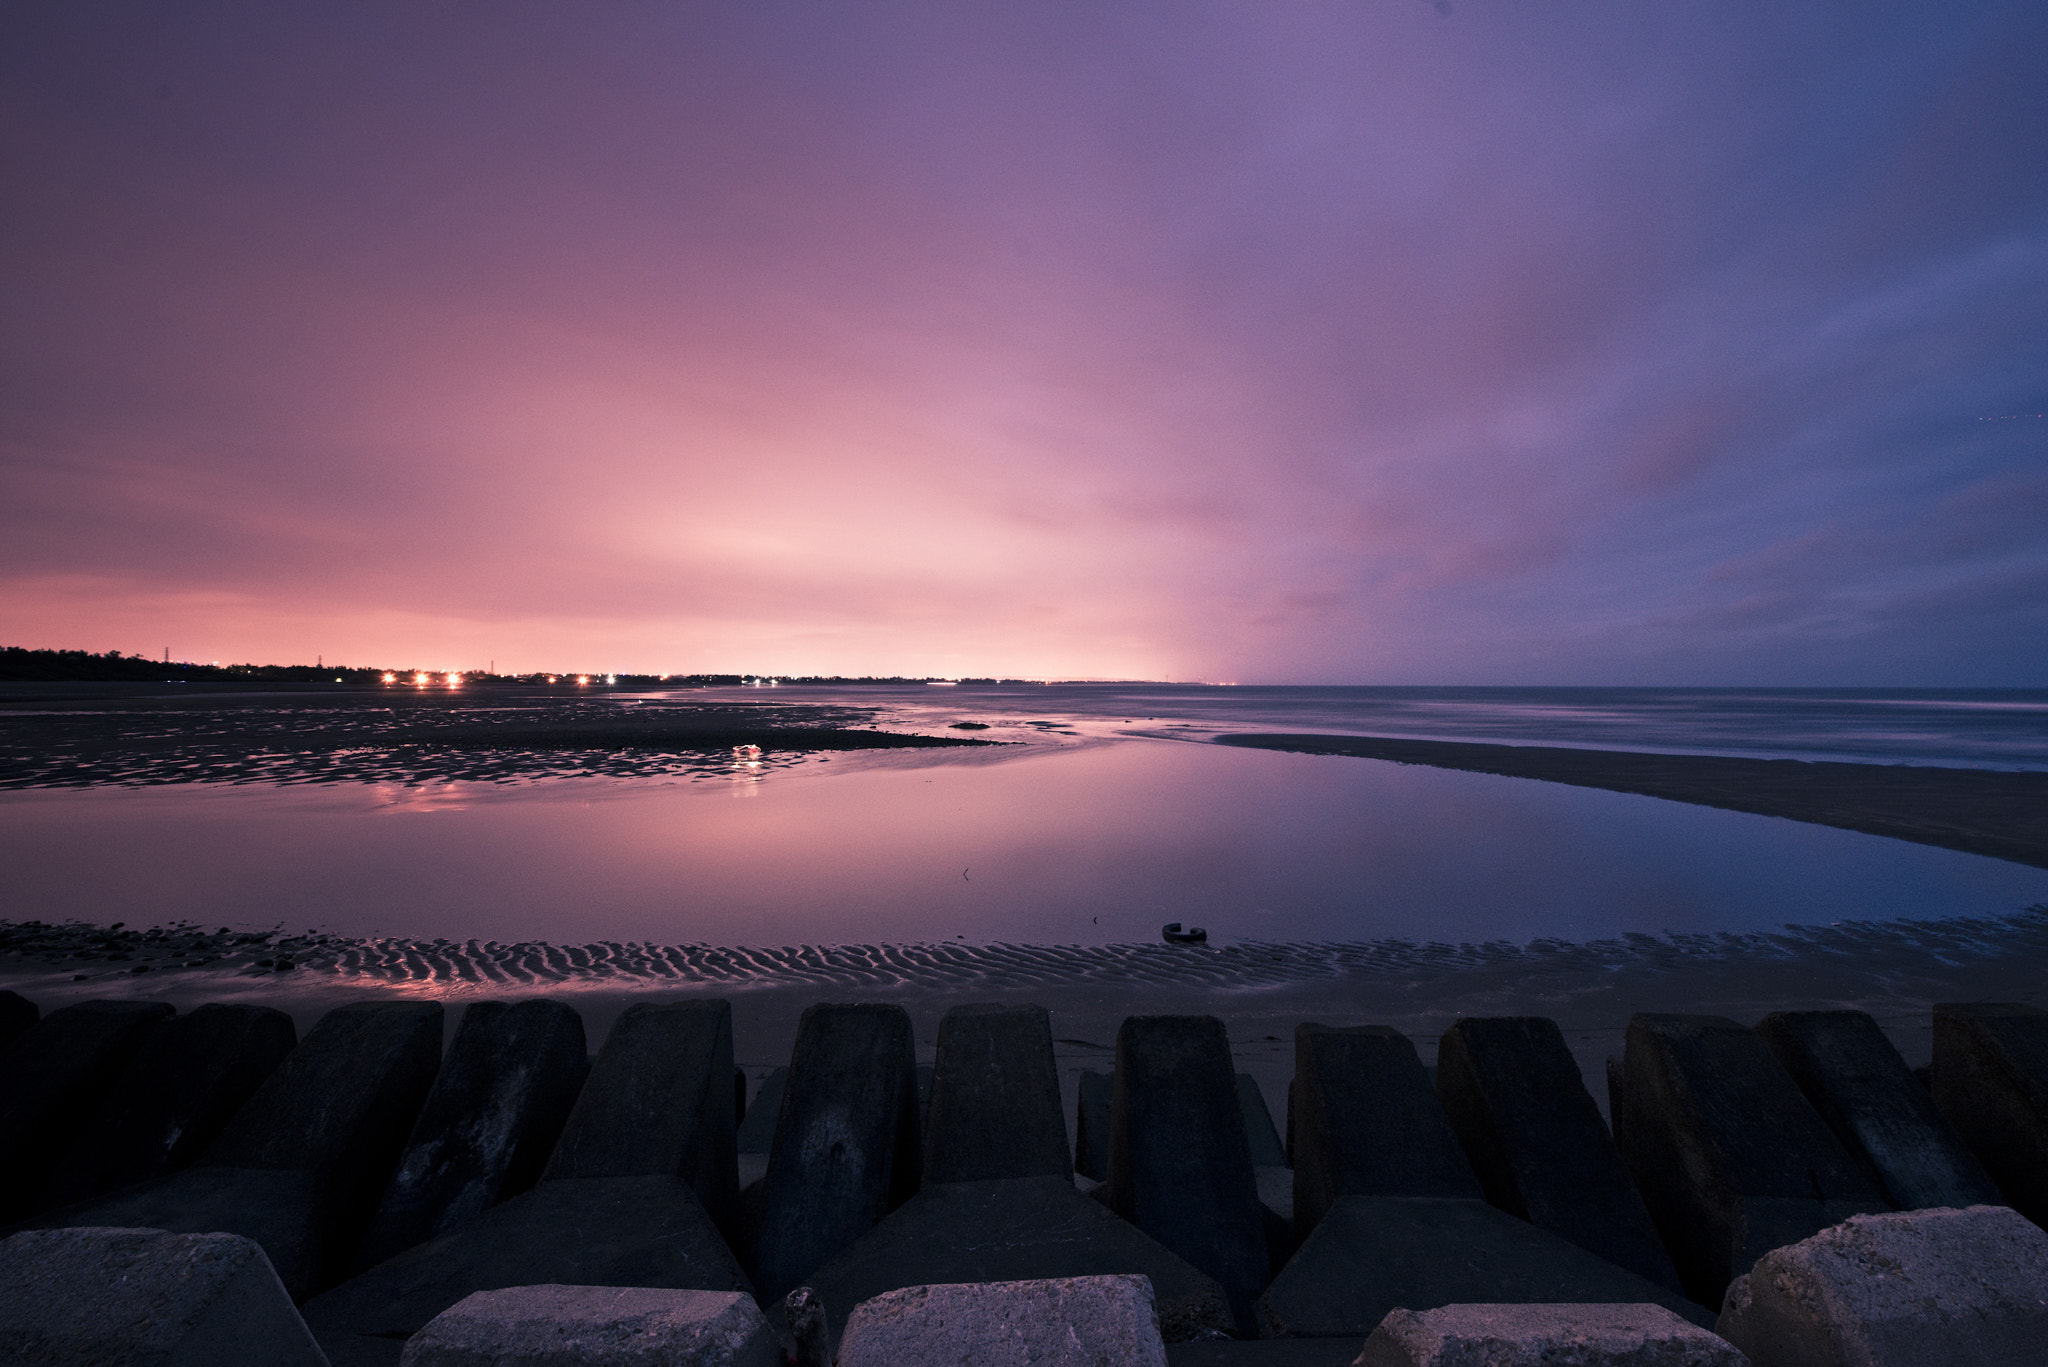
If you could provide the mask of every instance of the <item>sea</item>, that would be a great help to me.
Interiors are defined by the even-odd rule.
[[[95,724],[136,739],[136,760],[57,764],[24,737],[31,713],[0,713],[0,858],[6,869],[4,919],[279,929],[351,938],[512,944],[1101,946],[1159,941],[1165,923],[1205,929],[1211,944],[1514,943],[2010,915],[2048,904],[2048,870],[1811,824],[1524,779],[1210,744],[1219,735],[1258,732],[1349,734],[1676,753],[2001,769],[2048,770],[2048,690],[1886,690],[1260,687],[1146,684],[803,686],[765,683],[742,688],[436,693],[437,716],[481,721],[531,711],[583,719],[699,707],[828,709],[841,725],[998,742],[980,747],[804,753],[749,749],[657,757],[551,751],[495,756],[488,769],[397,761],[371,744],[343,755],[306,742],[340,720],[426,700],[296,695],[197,698],[174,710],[106,703]],[[220,736],[275,732],[259,762],[222,757]]]

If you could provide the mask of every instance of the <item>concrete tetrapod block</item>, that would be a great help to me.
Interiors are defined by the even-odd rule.
[[[1366,1339],[1352,1336],[1337,1338],[1265,1340],[1212,1340],[1167,1344],[1166,1355],[1168,1367],[1352,1367]]]
[[[1852,1159],[1757,1034],[1721,1017],[1637,1014],[1628,1026],[1624,1064],[1625,1098],[1620,1150],[1679,1272],[1686,1293],[1700,1303],[1717,1309],[1727,1283],[1770,1249],[1789,1244],[1856,1214],[1886,1210],[1889,1204],[1863,1167]]]
[[[36,1004],[12,991],[0,990],[0,1051],[4,1051],[21,1034],[39,1022],[40,1012]]]
[[[1480,1198],[1483,1194],[1411,1042],[1397,1031],[1379,1025],[1338,1029],[1305,1023],[1296,1029],[1296,1068],[1291,1103],[1295,1188],[1293,1213],[1297,1233],[1305,1238],[1336,1199],[1346,1195]]]
[[[627,1008],[615,1021],[567,1120],[543,1175],[547,1179],[681,1175],[722,1228],[735,1214],[737,1191],[735,1128],[729,1090],[733,1073],[730,1003],[720,999],[663,1004],[638,1003]]]
[[[1460,1304],[1419,1312],[1402,1309],[1392,1310],[1366,1341],[1355,1367],[1542,1367],[1549,1364],[1569,1364],[1573,1367],[1750,1367],[1744,1355],[1725,1339],[1652,1304]]]
[[[1796,1244],[1771,1251],[1731,1285],[1717,1329],[1761,1367],[2036,1367],[2048,1359],[2048,1235],[2006,1206],[1980,1206],[1855,1217]]]
[[[1894,1207],[1905,1209],[2003,1203],[1999,1190],[1870,1015],[1859,1011],[1772,1012],[1755,1029],[1846,1149],[1864,1164]]]
[[[924,1284],[1052,1279],[1117,1274],[1143,1275],[1152,1284],[1162,1334],[1172,1342],[1204,1332],[1229,1332],[1234,1322],[1225,1291],[1212,1279],[1057,1176],[930,1185],[806,1280],[826,1310],[829,1330],[840,1333],[853,1306],[889,1291]]]
[[[2016,1004],[1937,1004],[1934,1009],[1933,1094],[1935,1101],[2000,1188],[2005,1202],[2039,1225],[2048,1228],[2048,1011]]]
[[[820,1005],[807,1008],[801,1017],[775,1139],[760,1195],[760,1221],[755,1248],[756,1282],[765,1302],[778,1300],[918,1190],[920,1172],[920,1144],[912,1028],[908,1014],[899,1005]]]
[[[328,1367],[259,1245],[231,1234],[171,1234],[149,1229],[75,1228],[22,1232],[0,1243],[0,1362],[65,1367]]]
[[[588,1069],[581,1018],[570,1006],[535,998],[517,1003],[479,1002],[468,1005],[355,1258],[358,1271],[444,1231],[534,1184],[559,1136]]]
[[[407,1342],[400,1360],[404,1367],[782,1367],[781,1348],[750,1296],[731,1292],[575,1285],[536,1285],[477,1292],[442,1313]]]
[[[304,1304],[304,1315],[335,1367],[386,1367],[397,1362],[402,1343],[444,1311],[477,1291],[543,1284],[646,1287],[751,1293],[751,1285],[690,1186],[678,1176],[549,1179],[435,1238],[407,1250]]]
[[[46,1224],[144,1227],[183,1232],[226,1231],[258,1240],[293,1299],[300,1301],[343,1276],[438,1067],[443,1014],[439,1003],[377,1002],[342,1006],[327,1013],[266,1080],[193,1168],[44,1216]]]
[[[950,1008],[940,1022],[923,1153],[923,1183],[1001,1179],[1049,1174],[1066,1177],[1072,1174],[1048,1013],[1041,1007],[972,1004]]]
[[[1074,1171],[1098,1183],[1107,1179],[1113,1088],[1111,1075],[1090,1070],[1080,1073],[1077,1085],[1077,1109]]]
[[[1441,1037],[1436,1078],[1436,1092],[1489,1202],[1671,1290],[1680,1291],[1677,1274],[1556,1023],[1538,1016],[1459,1019]]]
[[[49,1173],[70,1148],[151,1031],[174,1014],[172,1007],[154,1002],[90,1001],[59,1009],[20,1035],[0,1056],[0,1223],[9,1223],[29,1213],[39,1202]]]
[[[1252,1328],[1251,1300],[1271,1277],[1270,1257],[1227,1035],[1221,1021],[1209,1016],[1147,1016],[1126,1018],[1118,1032],[1108,1175],[1103,1194],[1111,1209],[1223,1286],[1240,1329]]]
[[[773,1069],[763,1081],[738,1128],[735,1147],[739,1153],[767,1155],[771,1149],[789,1071],[786,1066]]]
[[[281,1011],[261,1006],[209,1004],[164,1022],[148,1035],[46,1187],[45,1205],[68,1204],[181,1169],[194,1163],[294,1047],[297,1033],[292,1019]]]
[[[1266,1337],[1326,1337],[1369,1334],[1395,1307],[1419,1310],[1460,1303],[1655,1303],[1705,1327],[1712,1324],[1711,1312],[1570,1242],[1477,1200],[1386,1197],[1341,1197],[1258,1301],[1261,1330]]]
[[[1053,1279],[911,1286],[864,1301],[849,1316],[837,1359],[838,1367],[947,1367],[968,1363],[983,1367],[1167,1367],[1164,1349],[1154,1312],[1152,1287],[1142,1275],[1109,1275]]]
[[[1248,1147],[1255,1167],[1288,1167],[1287,1153],[1257,1080],[1250,1074],[1238,1073],[1235,1078],[1240,1106],[1245,1125]]]

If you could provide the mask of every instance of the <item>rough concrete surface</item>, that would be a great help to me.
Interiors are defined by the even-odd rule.
[[[1056,1176],[931,1185],[807,1279],[825,1307],[833,1333],[842,1333],[851,1308],[885,1292],[922,1284],[1059,1279],[1115,1274],[1142,1274],[1153,1289],[1153,1303],[1165,1338],[1175,1340],[1230,1330],[1233,1320],[1224,1290],[1212,1279]]]
[[[2048,1228],[2048,1011],[2022,1003],[1936,1004],[1933,1014],[1932,1091],[1937,1104],[1998,1185],[2005,1202],[2040,1225]]]
[[[1066,1177],[1072,1174],[1048,1013],[1041,1006],[968,1004],[951,1008],[942,1019],[937,1034],[936,1061],[924,1131],[923,1183],[986,1180],[1051,1174]]]
[[[228,1233],[174,1234],[148,1229],[69,1228],[22,1232],[0,1243],[0,1362],[59,1367],[328,1367],[259,1245]]]
[[[404,1367],[781,1367],[782,1351],[752,1298],[744,1293],[629,1287],[542,1284],[476,1292],[438,1316],[406,1343],[400,1360]]]
[[[1909,1209],[2003,1203],[1998,1188],[1869,1013],[1849,1010],[1771,1012],[1754,1028],[1851,1155],[1865,1163],[1895,1207]]]
[[[553,1179],[363,1273],[305,1304],[304,1314],[336,1367],[396,1363],[397,1343],[475,1291],[543,1284],[630,1286],[719,1291],[749,1291],[749,1283],[689,1185],[677,1176]]]
[[[1253,1329],[1251,1300],[1270,1278],[1270,1255],[1227,1035],[1221,1022],[1212,1016],[1132,1016],[1123,1021],[1117,1036],[1108,1177],[1103,1194],[1112,1209],[1183,1259],[1214,1278],[1230,1296],[1240,1329]]]
[[[560,1134],[588,1070],[582,1021],[573,1008],[556,1001],[531,999],[514,1003],[486,1001],[468,1005],[355,1258],[359,1271],[444,1231],[534,1184]]]
[[[1759,1367],[2035,1367],[2048,1360],[2048,1235],[2007,1206],[1978,1206],[1860,1216],[1761,1258],[1750,1273],[1731,1285],[1717,1328]]]
[[[961,1285],[922,1285],[895,1290],[861,1303],[848,1319],[837,1359],[838,1367],[1113,1367],[1167,1367],[1154,1309],[1151,1284],[1141,1275],[1113,1275]]]
[[[1456,1304],[1419,1312],[1402,1309],[1391,1311],[1366,1342],[1355,1367],[1748,1367],[1744,1354],[1720,1337],[1655,1305],[1634,1303],[1606,1304]]]
[[[164,1021],[150,1032],[50,1178],[44,1194],[47,1205],[68,1204],[181,1169],[193,1163],[296,1045],[296,1029],[289,1015],[263,1006],[209,1004]]]
[[[1678,1276],[1556,1022],[1540,1017],[1471,1017],[1456,1022],[1441,1038],[1436,1076],[1436,1092],[1489,1202],[1677,1292]]]
[[[1656,1303],[1704,1327],[1713,1323],[1711,1313],[1662,1287],[1481,1201],[1434,1198],[1341,1197],[1258,1301],[1261,1330],[1265,1337],[1326,1337],[1370,1334],[1390,1311],[1467,1303]]]
[[[1640,1013],[1629,1021],[1624,1068],[1620,1150],[1680,1274],[1688,1297],[1718,1309],[1727,1283],[1771,1249],[1795,1242],[1853,1215],[1887,1210],[1890,1204],[1869,1171],[1849,1154],[1758,1034],[1723,1017]]]

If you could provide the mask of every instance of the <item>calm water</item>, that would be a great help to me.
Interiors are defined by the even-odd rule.
[[[550,755],[548,776],[504,781],[353,781],[328,763],[311,782],[284,761],[261,782],[165,782],[0,791],[0,855],[7,863],[9,918],[208,921],[373,935],[769,944],[938,940],[1097,943],[1153,938],[1166,919],[1203,924],[1217,940],[1532,939],[2007,912],[2048,900],[2048,871],[1799,823],[1510,778],[1199,744],[1222,731],[1295,730],[2015,768],[2048,768],[2048,693],[1536,690],[1204,689],[1109,686],[1043,688],[759,689],[579,700],[575,708],[658,708],[677,700],[865,707],[882,728],[945,734],[960,720],[1012,745],[980,751],[878,751],[805,758],[701,757],[666,770],[578,777]],[[137,720],[153,731],[259,724],[258,712]],[[300,715],[317,702],[265,704]]]

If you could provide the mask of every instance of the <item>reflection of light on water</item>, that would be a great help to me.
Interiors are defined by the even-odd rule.
[[[731,769],[736,781],[735,796],[743,795],[752,796],[755,787],[765,775],[761,747],[753,744],[733,746]]]

